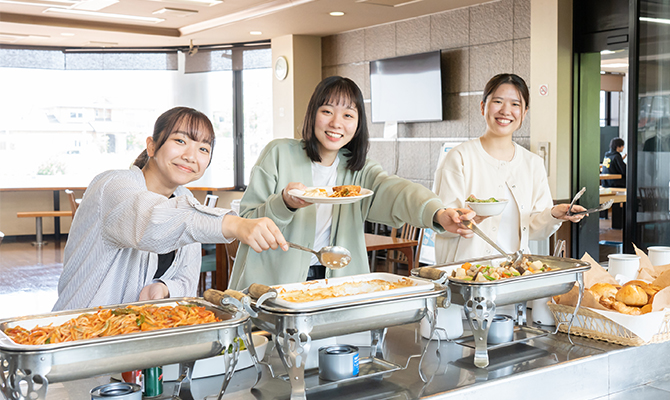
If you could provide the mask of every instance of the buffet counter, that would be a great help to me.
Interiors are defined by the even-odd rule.
[[[423,375],[428,378],[425,384],[418,374],[419,358],[411,358],[406,368],[373,377],[326,385],[316,377],[306,373],[308,399],[473,399],[494,398],[498,400],[538,397],[545,399],[649,399],[670,398],[670,363],[666,362],[670,350],[670,342],[636,347],[625,347],[604,342],[573,336],[574,345],[569,342],[567,335],[560,333],[536,337],[528,341],[489,351],[490,363],[487,368],[478,368],[473,365],[474,349],[452,342],[441,341],[437,357],[437,341],[431,342],[422,365]],[[284,369],[275,349],[264,357],[279,377],[273,378],[270,370],[266,365],[262,365],[263,377],[253,390],[249,390],[256,378],[256,370],[252,368],[236,371],[223,399],[241,400],[289,399],[291,387],[281,375]],[[420,354],[427,341],[420,336],[418,323],[389,328],[383,347],[384,358],[404,366],[410,356]],[[111,381],[109,375],[49,385],[48,400],[87,399],[92,388]],[[223,381],[223,375],[193,380],[191,387],[196,400],[215,399]],[[173,382],[165,382],[163,398],[168,398],[173,386]]]

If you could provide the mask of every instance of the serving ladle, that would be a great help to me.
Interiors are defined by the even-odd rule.
[[[348,265],[351,260],[351,253],[345,248],[341,246],[328,246],[324,247],[317,252],[312,249],[293,243],[287,242],[288,246],[293,248],[309,252],[315,254],[322,265],[331,269],[339,269]]]
[[[511,262],[513,266],[519,264],[523,258],[523,254],[521,250],[519,250],[513,253],[507,253],[500,247],[481,230],[473,221],[469,220],[461,220],[461,224],[472,231],[493,247],[504,256]],[[464,214],[460,210],[456,210],[460,216]]]

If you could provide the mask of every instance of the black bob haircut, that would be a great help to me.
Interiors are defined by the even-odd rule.
[[[360,171],[365,164],[369,145],[369,134],[366,119],[363,96],[359,87],[350,79],[339,76],[331,76],[321,81],[317,86],[309,101],[302,129],[302,137],[305,149],[309,158],[314,162],[320,162],[321,158],[319,154],[318,140],[315,134],[315,124],[318,108],[325,104],[337,104],[341,103],[355,107],[358,113],[358,124],[353,139],[344,147],[348,152],[350,157],[346,167],[352,171]]]

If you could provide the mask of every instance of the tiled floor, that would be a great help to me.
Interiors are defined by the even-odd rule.
[[[600,236],[599,240],[603,241],[602,240],[618,242],[622,242],[623,238],[623,230],[619,229],[612,229],[611,226],[612,219],[611,215],[611,211],[610,209],[609,214],[607,219],[601,218],[599,219],[600,225]]]
[[[59,244],[49,240],[47,245],[40,247],[35,247],[28,241],[17,241],[5,240],[0,245],[0,318],[37,314],[50,312],[57,298],[57,290],[58,280],[62,270],[64,239]]]

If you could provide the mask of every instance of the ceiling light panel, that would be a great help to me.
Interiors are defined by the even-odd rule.
[[[81,15],[85,16],[98,18],[102,19],[129,20],[137,22],[156,23],[166,21],[160,18],[139,16],[122,14],[118,14],[106,13],[82,10],[72,9],[49,8],[43,11],[45,13],[70,14],[75,15]]]
[[[171,3],[192,4],[190,5],[196,4],[208,6],[211,6],[223,3],[223,0],[152,0],[155,1],[165,3]]]
[[[173,8],[163,8],[154,12],[151,14],[164,16],[169,17],[184,17],[193,15],[198,13],[198,11],[194,10],[183,9]]]
[[[70,7],[78,2],[76,1],[60,1],[40,0],[36,1],[26,0],[14,1],[16,0],[0,0],[0,3],[7,4],[27,6],[52,7]]]
[[[78,3],[72,7],[73,9],[93,11],[98,11],[103,9],[111,5],[118,3],[118,0],[86,0]]]
[[[414,3],[420,2],[424,0],[359,0],[356,2],[376,5],[394,7],[399,7]]]

